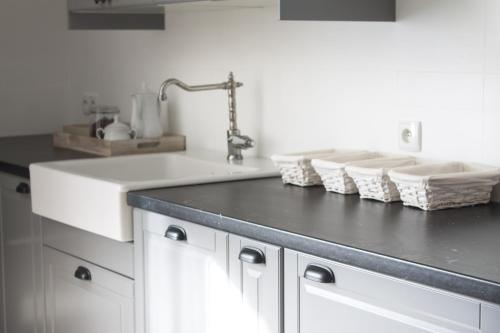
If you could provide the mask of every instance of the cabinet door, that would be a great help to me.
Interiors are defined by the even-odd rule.
[[[481,306],[481,333],[496,333],[500,332],[500,306],[491,304],[483,303]]]
[[[324,21],[395,21],[396,15],[396,0],[310,0],[306,1],[300,0],[280,0],[280,16],[281,20],[301,20]]]
[[[280,333],[282,329],[282,317],[281,313],[282,305],[281,276],[282,248],[236,236],[230,234],[230,243],[229,258],[231,287],[235,314],[228,317],[234,327],[233,332],[250,333]]]
[[[43,289],[41,273],[41,251],[42,243],[41,239],[40,220],[32,214],[29,192],[29,184],[24,180],[13,177],[6,180],[2,175],[1,202],[2,236],[3,253],[5,317],[3,323],[6,333],[43,332]]]
[[[459,332],[464,333],[479,332],[479,309],[480,305],[478,301],[378,274],[310,256],[287,251],[285,258],[285,279],[286,333],[335,332],[351,333],[360,332],[395,332],[402,333]]]
[[[44,269],[47,319],[46,320],[46,333],[87,333],[91,332],[122,333],[132,333],[134,324],[133,317],[133,280],[81,260],[48,247],[44,247]]]
[[[151,213],[145,213],[143,217],[144,239],[143,248],[144,252],[145,310],[146,333],[216,333],[229,332],[227,328],[228,303],[228,267],[227,263],[228,239],[229,234],[176,219]]]

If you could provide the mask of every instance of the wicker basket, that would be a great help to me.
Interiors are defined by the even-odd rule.
[[[335,156],[339,154],[349,153],[349,151],[344,151],[331,149],[329,150],[322,150],[296,153],[281,155],[273,155],[271,158],[274,163],[279,169],[282,176],[283,183],[288,184],[292,184],[300,186],[308,186],[321,185],[322,181],[320,176],[314,169],[311,164],[311,160],[315,158],[325,158]]]
[[[395,183],[391,181],[388,175],[388,170],[397,167],[414,165],[417,163],[415,158],[411,157],[400,157],[385,157],[369,160],[349,163],[349,164],[346,168],[346,172],[354,181],[358,189],[361,198],[372,199],[384,202],[400,201],[400,195]]]
[[[500,180],[500,169],[492,167],[477,165],[470,165],[457,162],[451,163],[427,164],[398,168],[389,171],[389,176],[396,185],[401,195],[404,205],[417,207],[426,210],[434,210],[475,205],[488,203],[490,201],[492,189]]]
[[[358,189],[352,178],[347,173],[345,169],[349,162],[372,159],[375,158],[380,157],[381,154],[369,152],[357,152],[359,153],[343,154],[327,158],[313,159],[311,163],[315,170],[321,177],[323,184],[327,191],[345,194],[351,194],[358,193]]]

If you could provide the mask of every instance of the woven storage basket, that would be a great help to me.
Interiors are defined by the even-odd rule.
[[[347,173],[345,169],[349,162],[372,159],[375,158],[380,157],[380,154],[369,152],[360,152],[356,153],[339,155],[327,158],[313,159],[311,163],[315,170],[321,177],[323,184],[327,191],[340,193],[343,194],[351,194],[358,193],[358,189],[352,178]]]
[[[288,184],[292,184],[300,186],[307,186],[320,185],[322,184],[320,176],[315,171],[311,164],[311,159],[320,157],[332,156],[339,152],[337,150],[331,149],[329,150],[322,150],[279,155],[273,155],[271,158],[274,163],[279,169],[282,176],[283,183]]]
[[[389,176],[396,185],[401,195],[404,205],[417,207],[426,210],[434,210],[475,205],[488,203],[490,201],[492,189],[500,180],[500,169],[492,167],[479,165],[472,165],[456,162],[450,163],[428,164],[398,168],[389,171]]]
[[[400,201],[400,195],[395,183],[391,181],[388,175],[388,171],[393,168],[398,167],[414,165],[417,163],[414,157],[404,157],[385,157],[368,160],[349,163],[346,168],[346,172],[354,181],[358,189],[361,198],[372,199],[384,202]]]

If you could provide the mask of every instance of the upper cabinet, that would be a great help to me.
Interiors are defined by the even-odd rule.
[[[68,0],[69,22],[69,30],[165,30],[165,11],[167,7],[170,10],[179,9],[186,10],[193,9],[195,10],[215,8],[259,8],[277,4],[278,0]]]
[[[164,30],[165,27],[163,7],[156,5],[153,0],[68,0],[69,30]]]
[[[396,21],[396,0],[298,0],[280,0],[280,20],[287,20],[325,21]]]
[[[172,10],[179,7],[183,9],[236,8],[259,8],[279,4],[280,20],[332,21],[396,21],[396,0],[262,0],[68,0],[69,20],[69,29],[74,30],[165,30],[165,19],[164,14],[165,10]]]
[[[154,0],[68,0],[68,9],[73,12],[86,11],[99,11],[117,9],[127,8],[152,5],[154,4]]]

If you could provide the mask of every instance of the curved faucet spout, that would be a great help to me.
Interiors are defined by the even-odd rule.
[[[168,88],[173,85],[177,86],[186,91],[192,92],[214,90],[228,90],[229,115],[229,128],[227,140],[228,146],[228,160],[241,160],[242,158],[241,150],[253,147],[253,140],[246,136],[241,135],[237,125],[236,108],[236,89],[243,86],[243,83],[234,81],[234,74],[230,72],[227,81],[221,83],[201,85],[189,85],[175,78],[170,78],[162,83],[159,90],[159,96],[160,101],[166,101],[168,97],[166,92]]]
[[[173,85],[177,86],[186,91],[191,92],[201,91],[216,90],[227,90],[232,89],[232,84],[231,80],[224,82],[215,84],[197,85],[189,85],[178,79],[174,78],[170,78],[162,83],[160,87],[159,93],[159,97],[161,101],[166,101],[168,98],[166,92],[168,88]],[[243,83],[239,82],[234,82],[235,88],[243,87]]]

